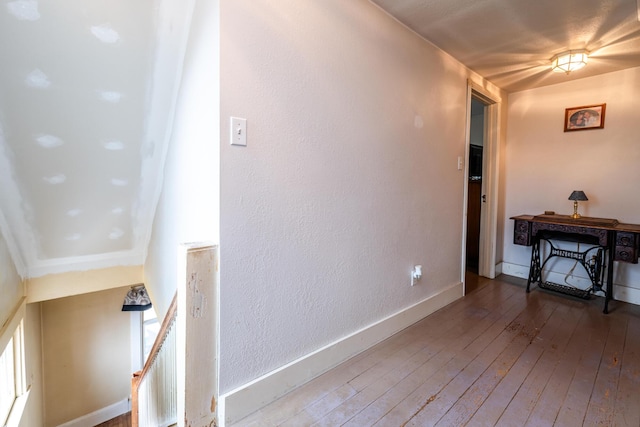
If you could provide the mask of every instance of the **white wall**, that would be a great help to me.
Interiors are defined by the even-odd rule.
[[[159,317],[163,318],[176,291],[176,264],[179,244],[189,242],[218,242],[219,182],[219,108],[217,0],[197,1],[193,13],[174,125],[165,165],[162,194],[157,208],[152,235],[145,265],[145,282]]]
[[[221,291],[220,392],[224,393],[439,292],[461,279],[464,174],[456,168],[458,156],[464,156],[468,69],[400,25],[368,1],[233,0],[221,2],[221,193],[220,197]],[[229,116],[245,117],[248,121],[248,147],[228,145]],[[425,276],[418,286],[410,287],[409,272],[414,264],[423,264]]]
[[[504,176],[505,192],[504,261],[514,269],[520,266],[528,269],[531,248],[513,245],[513,222],[508,217],[520,214],[538,214],[550,209],[563,215],[573,213],[573,203],[567,199],[572,190],[584,190],[590,201],[580,203],[579,211],[584,216],[614,218],[627,223],[640,223],[640,199],[637,195],[637,184],[640,180],[640,148],[637,129],[640,107],[640,68],[627,70],[516,93],[509,95],[507,143]],[[565,108],[607,103],[604,129],[563,132]],[[619,288],[615,291],[635,295],[640,289],[640,266],[618,262],[616,269],[616,282],[631,289]],[[575,271],[585,277],[579,267]]]
[[[127,399],[130,394],[131,376],[133,372],[131,365],[131,313],[120,311],[129,286],[46,301],[41,303],[42,331],[42,343],[44,386],[45,427],[55,426],[90,414]]]
[[[22,279],[20,278],[11,257],[4,237],[0,233],[0,325],[1,326],[7,321],[25,293]]]

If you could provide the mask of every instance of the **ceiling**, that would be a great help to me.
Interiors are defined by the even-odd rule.
[[[190,8],[178,0],[58,0],[51,2],[32,0],[0,0],[0,228],[22,276],[35,277],[45,274],[142,263],[151,230],[154,206],[159,196],[159,185],[187,36]],[[640,29],[636,0],[538,0],[372,0],[396,18],[482,76],[511,92],[640,65]],[[550,56],[566,50],[583,48],[592,51],[589,66],[569,76],[549,72]]]
[[[496,85],[510,92],[524,90],[634,67],[640,66],[640,0],[394,0],[371,0],[405,25]],[[569,75],[550,72],[550,60],[556,54],[575,49],[587,49],[590,53],[588,66]]]
[[[0,228],[21,275],[31,277],[67,271],[142,264],[155,203],[159,195],[159,181],[169,128],[168,123],[177,85],[185,34],[175,32],[183,26],[187,11],[180,11],[180,2],[168,0],[64,0],[48,1],[26,0],[0,0],[0,189]]]

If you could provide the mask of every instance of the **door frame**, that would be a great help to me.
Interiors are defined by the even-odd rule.
[[[464,198],[463,232],[461,281],[465,283],[466,254],[468,195],[468,174],[471,116],[471,99],[475,98],[485,103],[484,125],[482,194],[486,197],[486,202],[482,202],[481,213],[479,258],[478,269],[478,275],[493,279],[496,275],[496,251],[497,239],[499,164],[500,146],[499,142],[500,134],[500,117],[501,99],[498,95],[489,92],[483,87],[468,79],[467,92],[467,105],[466,124]]]

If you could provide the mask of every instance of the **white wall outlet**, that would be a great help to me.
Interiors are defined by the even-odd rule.
[[[415,286],[415,285],[422,277],[422,265],[416,265],[411,272],[411,286]]]
[[[230,128],[231,126],[230,135],[230,141],[231,145],[242,146],[247,146],[247,135],[246,137],[247,129],[247,120],[243,118],[231,117],[231,121]]]

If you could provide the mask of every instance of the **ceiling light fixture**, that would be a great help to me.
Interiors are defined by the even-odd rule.
[[[122,311],[144,311],[152,307],[152,303],[148,294],[145,288],[144,284],[137,284],[132,286],[126,295],[123,304]]]
[[[582,49],[580,50],[571,50],[554,56],[551,60],[551,67],[554,72],[563,72],[567,74],[584,67],[587,63],[589,51]]]

